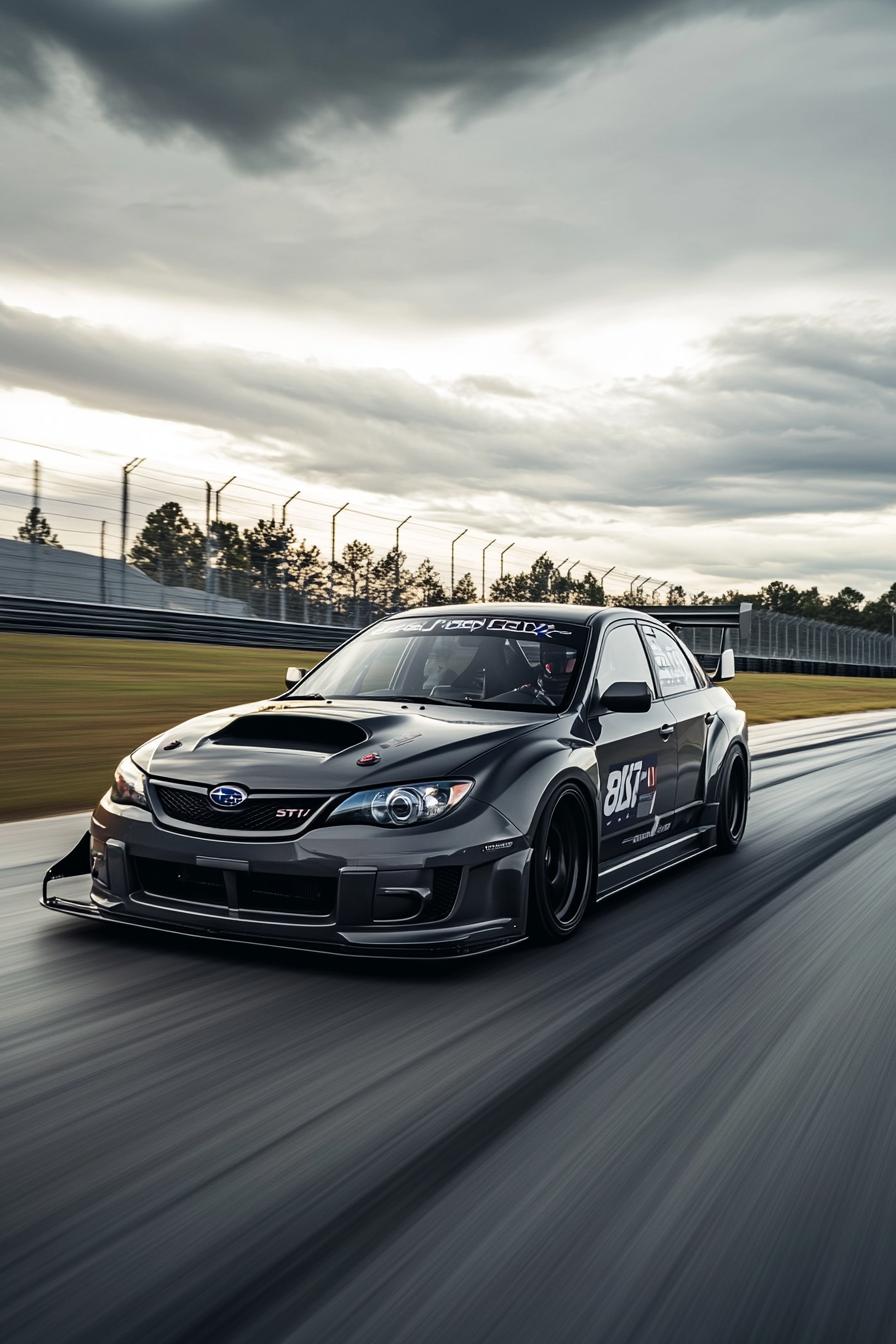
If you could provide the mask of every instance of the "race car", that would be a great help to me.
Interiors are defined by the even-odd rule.
[[[363,956],[440,957],[476,954],[531,938],[557,942],[573,936],[593,901],[709,849],[733,852],[744,834],[750,788],[750,760],[745,716],[719,682],[735,675],[727,630],[747,631],[750,608],[600,608],[555,604],[481,604],[407,611],[390,616],[351,638],[306,675],[289,668],[285,694],[194,718],[149,741],[121,761],[81,843],[46,875],[42,901],[47,908],[114,923],[201,937]],[[719,627],[721,648],[712,679],[676,631],[698,625]],[[90,904],[52,895],[55,879],[90,873]]]

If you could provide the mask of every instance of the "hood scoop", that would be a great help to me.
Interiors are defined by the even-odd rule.
[[[357,724],[341,719],[288,714],[277,712],[253,714],[237,718],[209,736],[208,742],[234,747],[245,747],[300,751],[328,755],[356,746],[367,740],[367,733]]]

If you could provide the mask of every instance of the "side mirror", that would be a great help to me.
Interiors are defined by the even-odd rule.
[[[735,677],[735,655],[733,649],[727,648],[721,652],[719,664],[712,681],[719,682],[729,681]]]
[[[653,701],[651,690],[646,682],[617,682],[610,686],[600,698],[599,707],[603,710],[625,713],[645,713],[650,711]]]
[[[291,689],[295,686],[302,680],[306,673],[306,669],[292,666],[287,668],[285,682],[287,690]]]

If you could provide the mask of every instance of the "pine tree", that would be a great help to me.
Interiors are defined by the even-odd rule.
[[[545,551],[533,564],[529,576],[529,593],[531,601],[550,601],[552,596],[552,587],[558,572],[553,562]]]
[[[334,591],[340,612],[350,620],[361,619],[360,607],[362,603],[369,605],[371,598],[371,585],[373,565],[373,547],[356,539],[343,546],[342,557],[331,566]]]
[[[300,593],[305,601],[321,601],[325,595],[326,583],[326,570],[319,547],[315,545],[308,545],[304,537],[293,549],[289,564],[288,573],[290,586]]]
[[[582,578],[574,582],[574,601],[583,605],[596,606],[602,606],[606,605],[605,591],[599,581],[592,572],[588,571]]]
[[[800,595],[798,590],[794,585],[778,580],[771,582],[760,590],[760,600],[763,607],[769,610],[788,615],[799,615],[800,601]]]
[[[526,573],[511,575],[505,575],[492,583],[489,592],[492,600],[503,602],[521,602],[529,600],[530,590],[530,576]]]
[[[57,537],[51,530],[49,523],[40,510],[38,505],[34,505],[27,513],[24,524],[18,528],[17,533],[19,539],[29,543],[63,549]]]
[[[178,585],[200,587],[204,586],[205,539],[201,530],[186,517],[180,504],[170,500],[147,515],[144,526],[131,548],[130,559],[141,571],[157,581],[170,586]]]
[[[448,597],[439,574],[429,559],[425,558],[412,576],[413,598],[414,604],[426,607],[445,605],[448,601]]]
[[[861,606],[864,601],[864,594],[848,586],[841,589],[839,593],[829,599],[826,605],[825,612],[828,620],[842,624],[858,626],[863,624]]]
[[[896,632],[896,583],[893,583],[888,590],[877,599],[867,603],[862,612],[863,624],[868,628],[888,635]]]
[[[296,543],[295,533],[291,525],[280,523],[273,519],[261,518],[254,528],[246,529],[243,535],[249,569],[256,584],[264,588],[276,589],[287,586],[295,557]]]
[[[236,523],[221,521],[213,521],[210,526],[211,554],[214,565],[219,572],[234,573],[245,573],[249,567],[249,560],[247,546]]]
[[[400,610],[413,602],[413,576],[406,566],[406,555],[398,547],[393,547],[378,561],[371,567],[371,589],[374,599],[384,613]]]
[[[567,601],[572,586],[559,572],[546,552],[536,559],[528,573],[504,576],[491,584],[490,595],[495,601]]]
[[[464,604],[473,603],[479,601],[479,593],[470,573],[466,572],[455,585],[452,597],[453,603]]]

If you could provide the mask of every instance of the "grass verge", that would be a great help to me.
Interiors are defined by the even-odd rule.
[[[0,633],[0,699],[3,727],[0,737],[0,820],[5,821],[89,809],[106,789],[116,762],[141,742],[191,716],[218,707],[246,702],[280,691],[287,663],[311,667],[321,655],[293,650],[278,651],[137,641],[102,640]],[[879,708],[896,708],[896,680],[739,674],[729,688],[753,724]]]
[[[246,702],[283,691],[286,665],[313,666],[323,655],[293,650],[273,650],[1,633],[0,638],[0,700],[3,726],[0,735],[0,822],[91,808],[108,787],[112,772],[121,757],[147,739],[189,717],[222,706]]]
[[[733,682],[727,684],[727,688],[753,724],[879,709],[896,708],[896,679],[865,678],[738,673]]]

